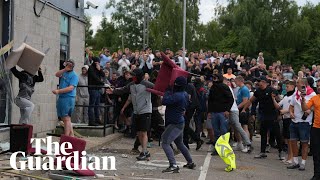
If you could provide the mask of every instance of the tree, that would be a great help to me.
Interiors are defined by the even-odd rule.
[[[86,13],[84,17],[85,23],[85,46],[91,46],[93,43],[93,30],[91,28],[92,26],[91,21],[91,17],[87,14]]]
[[[123,34],[123,38],[124,46],[133,49],[138,49],[142,48],[143,38],[143,27],[144,9],[144,5],[143,0],[121,0],[117,2],[115,0],[111,0],[106,6],[107,9],[112,7],[117,10],[112,14],[112,21],[114,24],[116,29]],[[150,10],[148,13],[149,17],[149,21],[152,21],[153,17],[155,16],[156,10],[155,6],[157,1],[155,0],[148,0],[148,6]]]
[[[320,2],[317,6],[309,3],[302,7],[298,7],[297,3],[293,0],[228,0],[228,4],[224,6],[217,4],[214,12],[215,18],[206,24],[199,23],[199,0],[187,0],[186,48],[190,51],[202,49],[207,50],[215,50],[224,52],[229,51],[252,57],[256,57],[259,51],[264,52],[266,63],[270,63],[275,60],[280,60],[284,63],[298,67],[304,64],[308,66],[319,61],[318,53],[320,50]],[[95,42],[95,47],[100,48],[105,46],[110,47],[115,50],[122,47],[122,38],[125,46],[134,49],[139,49],[143,47],[142,43],[143,39],[143,19],[145,11],[143,3],[147,1],[149,26],[149,46],[155,49],[162,50],[166,48],[177,50],[182,47],[183,0],[111,0],[107,3],[106,8],[116,8],[109,23],[104,16],[101,26],[94,38]]]
[[[106,47],[110,49],[112,51],[116,51],[121,48],[121,41],[120,34],[119,30],[115,27],[114,23],[108,21],[103,12],[101,23],[100,21],[100,27],[98,28],[96,33],[94,37],[95,42],[94,47],[94,49],[99,50],[104,47]]]
[[[183,0],[157,0],[157,7],[159,7],[159,11],[150,25],[150,36],[152,40],[152,45],[158,49],[163,49],[167,48],[176,49],[176,50],[182,47],[183,21]],[[201,36],[199,28],[199,10],[198,6],[199,2],[198,0],[187,0],[186,35],[186,49],[194,49],[199,43],[197,42]]]

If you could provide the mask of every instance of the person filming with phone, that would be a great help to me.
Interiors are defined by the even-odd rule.
[[[292,97],[289,108],[290,114],[292,121],[289,128],[290,134],[290,141],[292,149],[293,155],[293,163],[286,168],[291,169],[298,169],[302,171],[305,170],[305,165],[308,154],[308,145],[310,137],[310,131],[312,122],[313,114],[312,110],[303,110],[301,105],[303,96],[306,102],[307,102],[313,97],[317,95],[313,90],[308,84],[306,78],[302,78],[297,80],[297,90]],[[298,158],[298,148],[297,141],[299,140],[302,146],[302,159],[299,165]]]

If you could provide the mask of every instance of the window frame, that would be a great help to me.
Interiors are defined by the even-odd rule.
[[[70,16],[66,15],[68,14],[61,13],[60,19],[60,29],[59,27],[60,35],[60,53],[61,55],[61,52],[66,53],[66,56],[64,60],[66,60],[70,58]],[[67,18],[68,22],[67,23],[67,27],[68,25],[67,30],[68,32],[66,33],[61,31],[62,21],[61,21],[62,19],[61,18],[63,17]],[[64,36],[67,38],[67,44],[62,44],[61,37]],[[64,45],[65,49],[62,48]],[[60,60],[61,60],[61,56],[60,55]]]

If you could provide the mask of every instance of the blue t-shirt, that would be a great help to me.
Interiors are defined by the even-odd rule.
[[[76,87],[78,84],[79,79],[77,74],[73,71],[69,72],[65,72],[63,73],[61,78],[60,79],[59,89],[63,89],[70,86],[70,85],[74,86],[74,89],[71,91],[67,93],[59,94],[59,97],[75,97],[76,95]]]
[[[104,69],[106,65],[106,63],[110,62],[110,60],[111,58],[103,54],[101,54],[100,57],[100,64]]]
[[[248,88],[244,85],[245,86],[240,87],[239,91],[238,89],[236,104],[237,102],[237,105],[241,104],[243,102],[243,98],[247,98],[250,99],[250,92]]]

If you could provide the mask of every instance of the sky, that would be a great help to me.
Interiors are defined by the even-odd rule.
[[[85,10],[85,13],[89,14],[91,17],[92,28],[94,32],[94,34],[99,26],[99,25],[102,18],[102,12],[104,12],[108,20],[109,19],[110,20],[112,12],[115,10],[113,9],[105,9],[105,5],[107,1],[108,0],[90,0],[90,2],[95,3],[93,4],[100,6],[96,9],[90,8]],[[200,22],[204,23],[204,24],[208,22],[212,19],[214,15],[213,13],[215,8],[217,4],[223,5],[227,5],[227,0],[200,0],[199,13],[200,11]],[[308,2],[308,1],[314,4],[316,4],[320,2],[320,0],[296,0],[298,5],[302,6]],[[85,0],[85,2],[87,1],[89,0]]]

